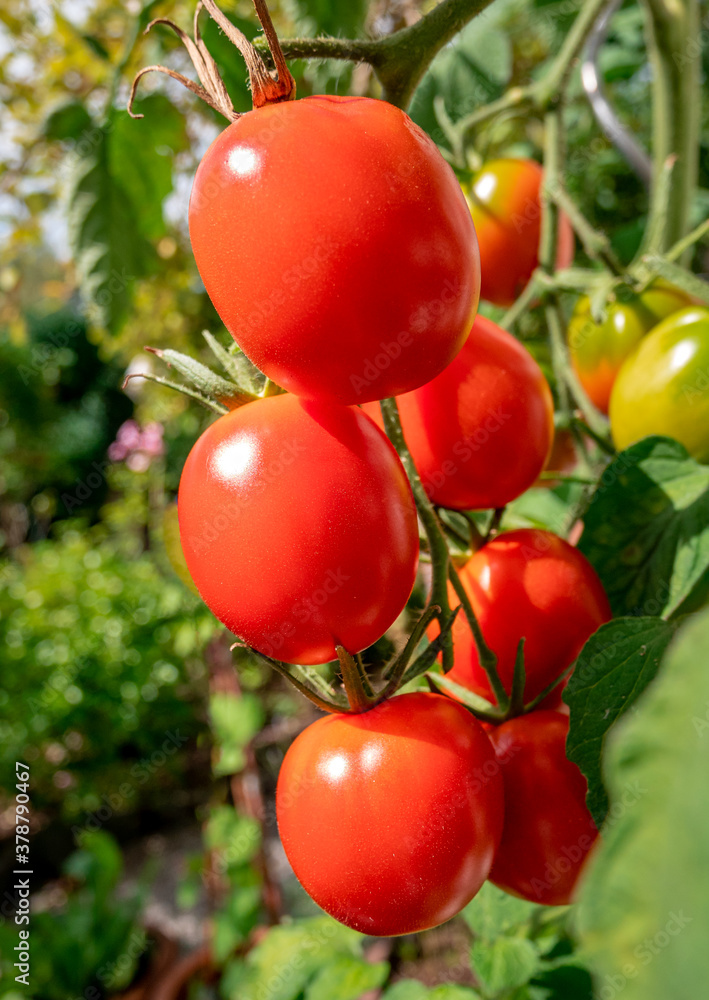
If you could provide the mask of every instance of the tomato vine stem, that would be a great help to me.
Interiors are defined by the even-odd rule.
[[[440,608],[439,621],[442,627],[444,621],[451,613],[447,587],[450,554],[443,529],[433,506],[425,491],[412,457],[405,441],[396,399],[392,398],[380,401],[380,407],[386,432],[400,457],[410,482],[419,516],[427,536],[432,569],[432,580],[429,607],[435,605]],[[450,670],[453,664],[453,647],[452,638],[450,632],[443,642],[443,672]]]

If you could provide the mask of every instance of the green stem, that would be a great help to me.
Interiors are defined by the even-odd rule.
[[[523,636],[519,641],[516,656],[514,668],[513,678],[507,715],[509,718],[523,713],[524,707],[524,692],[526,680],[526,675],[524,659],[524,648],[525,640]]]
[[[449,568],[449,574],[450,580],[461,604],[473,636],[480,664],[484,669],[499,707],[503,712],[507,710],[509,703],[509,698],[497,670],[497,656],[489,647],[486,642],[469,597],[456,570],[451,564]]]
[[[338,645],[336,650],[340,664],[343,682],[351,713],[362,713],[372,707],[373,700],[367,689],[369,685],[365,685],[361,671],[355,659],[343,647]]]
[[[623,274],[623,268],[613,251],[609,240],[605,233],[595,229],[583,214],[565,189],[558,177],[557,184],[553,189],[547,184],[548,194],[558,207],[567,215],[572,226],[582,243],[587,254],[590,258],[598,261],[606,266],[614,274],[619,275]]]
[[[685,269],[685,268],[662,257],[647,256],[643,258],[641,262],[651,274],[659,275],[669,282],[705,304],[709,306],[709,283]]]
[[[333,59],[367,63],[372,66],[383,88],[384,98],[402,108],[407,106],[417,86],[436,54],[461,31],[463,27],[490,4],[493,0],[444,0],[413,24],[382,38],[373,40],[355,40],[331,38],[293,39],[281,40],[281,47],[288,58]],[[265,41],[258,38],[254,44],[262,55],[267,56]]]
[[[669,249],[665,255],[666,260],[671,261],[675,261],[681,257],[686,251],[709,234],[709,219],[706,219],[686,236]]]
[[[565,91],[576,61],[590,34],[600,13],[607,4],[609,0],[585,0],[552,65],[540,80],[533,84],[532,89],[536,104],[542,111],[557,102],[559,95]]]
[[[699,1],[693,0],[645,0],[647,15],[647,42],[653,78],[653,176],[648,224],[651,228],[658,212],[666,212],[663,243],[655,248],[661,254],[686,235],[689,224],[692,199],[697,179],[698,158],[699,121],[701,102],[700,76],[701,46],[697,44],[700,37]],[[660,205],[655,194],[668,157],[677,156],[667,206]]]
[[[432,568],[432,583],[428,606],[438,605],[440,612],[438,617],[441,628],[450,615],[451,611],[447,587],[450,558],[447,542],[441,525],[434,509],[424,489],[411,455],[405,442],[396,399],[391,398],[380,401],[380,406],[386,431],[403,464],[411,485],[417,509],[427,537]],[[450,631],[443,641],[443,670],[447,671],[453,666],[453,645]]]
[[[500,326],[506,330],[510,330],[521,317],[539,298],[543,289],[539,271],[535,269],[526,286],[510,308],[507,311],[500,322]]]

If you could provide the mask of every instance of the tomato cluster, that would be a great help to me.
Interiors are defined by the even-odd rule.
[[[270,659],[304,667],[340,658],[342,669],[382,636],[406,607],[417,573],[419,538],[415,498],[399,455],[385,433],[378,400],[397,396],[404,438],[431,503],[463,512],[501,508],[533,485],[546,465],[554,439],[553,400],[541,368],[519,341],[489,319],[475,315],[481,290],[490,303],[510,304],[537,267],[542,168],[528,160],[496,160],[477,175],[467,198],[433,143],[403,112],[381,101],[329,96],[267,105],[241,117],[218,137],[198,167],[190,205],[190,232],[197,265],[214,305],[244,354],[271,380],[263,394],[218,418],[196,442],[183,468],[178,500],[180,538],[190,576],[213,613],[248,646]],[[498,680],[510,695],[520,639],[525,639],[526,713],[513,718],[499,705],[464,616],[453,627],[455,658],[449,679],[490,703],[485,725],[470,712],[464,699],[420,691],[353,704],[310,725],[285,753],[277,785],[277,816],[284,849],[301,884],[321,907],[347,925],[377,936],[410,933],[436,925],[457,913],[489,878],[509,891],[546,904],[568,902],[596,832],[585,805],[585,779],[564,753],[568,721],[562,711],[530,708],[572,665],[585,641],[610,615],[607,598],[591,566],[575,548],[548,531],[518,530],[492,535],[460,573],[462,585],[497,664]],[[563,215],[560,222],[560,266],[570,263],[574,239]],[[558,709],[559,684],[547,702]],[[428,630],[435,643],[439,621]]]

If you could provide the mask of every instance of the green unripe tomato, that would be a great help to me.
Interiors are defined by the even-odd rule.
[[[570,320],[567,335],[573,366],[589,398],[601,412],[608,413],[609,401],[614,382],[623,363],[646,334],[658,323],[670,315],[688,306],[691,300],[681,291],[661,281],[657,281],[639,295],[629,292],[617,301],[608,304],[604,320],[598,324],[592,318],[589,298],[585,295],[578,300]]]
[[[612,391],[609,412],[613,438],[617,448],[622,449],[649,435],[667,436],[680,441],[695,458],[703,462],[709,461],[709,308],[693,306],[675,313],[654,328],[641,342],[621,368]]]

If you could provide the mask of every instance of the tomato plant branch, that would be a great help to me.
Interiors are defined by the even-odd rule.
[[[548,111],[545,118],[544,173],[545,182],[541,192],[542,211],[539,253],[539,269],[553,279],[556,264],[559,228],[559,206],[551,193],[560,191],[564,157],[564,148],[562,128],[563,104]],[[562,410],[570,425],[575,403],[581,410],[588,424],[600,435],[605,431],[605,422],[588,398],[571,364],[563,333],[564,324],[560,301],[556,292],[550,291],[545,308],[545,316],[547,324],[553,366]]]
[[[575,662],[565,669],[562,673],[545,688],[534,699],[524,706],[523,710],[524,714],[534,711],[571,673],[575,666]]]
[[[367,63],[372,66],[382,86],[384,99],[405,109],[415,89],[438,51],[461,31],[463,27],[490,4],[493,0],[443,0],[437,6],[413,24],[382,38],[371,40],[356,40],[329,38],[289,39],[280,41],[283,50],[289,58],[334,59]],[[263,47],[260,39],[254,43],[259,50]]]
[[[565,189],[561,180],[557,178],[557,182],[554,188],[547,186],[547,193],[556,206],[567,215],[588,256],[592,259],[604,264],[613,274],[620,276],[623,272],[623,268],[612,249],[609,239],[602,231],[595,229],[583,214]]]
[[[509,704],[509,696],[505,689],[497,670],[497,656],[487,645],[469,597],[456,570],[451,564],[449,568],[449,577],[452,585],[461,604],[473,636],[480,664],[485,671],[498,705],[502,711],[506,711]]]
[[[422,484],[412,457],[405,442],[396,399],[392,398],[380,401],[380,406],[386,431],[403,464],[411,485],[419,516],[426,532],[432,568],[432,581],[429,606],[437,605],[440,609],[439,622],[442,629],[444,621],[451,613],[447,587],[450,556],[447,542],[440,522]],[[443,667],[446,672],[453,666],[453,646],[451,637],[449,632],[443,641]]]
[[[709,283],[677,264],[670,261],[663,257],[649,255],[642,258],[642,263],[654,274],[658,275],[687,293],[689,295],[709,306]]]
[[[539,79],[529,84],[510,88],[502,97],[473,111],[456,122],[455,128],[462,133],[466,133],[489,119],[510,111],[533,110],[542,115],[559,100],[560,95],[565,89],[576,62],[589,36],[600,13],[607,4],[609,0],[586,0],[554,61]]]
[[[673,245],[664,255],[666,260],[671,261],[675,261],[682,257],[685,252],[696,243],[700,241],[709,234],[709,219],[706,219],[694,229],[685,237]]]
[[[652,226],[657,213],[667,211],[662,245],[652,248],[662,253],[686,235],[697,177],[700,103],[700,67],[701,47],[694,48],[700,35],[699,0],[645,0],[648,50],[652,69],[653,113],[653,171],[648,226]],[[666,209],[657,197],[658,183],[670,155],[677,157]]]
[[[524,709],[524,692],[526,680],[526,675],[524,659],[524,648],[525,640],[523,636],[519,641],[516,654],[511,691],[506,716],[509,718],[522,713]]]

